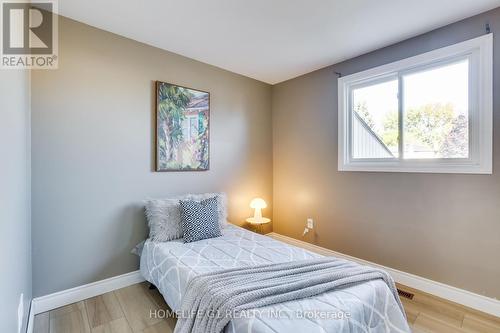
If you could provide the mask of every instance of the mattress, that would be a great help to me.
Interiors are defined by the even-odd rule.
[[[222,230],[222,237],[214,238],[186,244],[179,240],[160,242],[146,241],[142,251],[140,269],[145,279],[155,285],[173,311],[180,311],[182,298],[187,284],[191,278],[197,275],[229,268],[260,265],[321,257],[321,255],[275,240],[267,236],[257,234],[236,226],[230,225]],[[277,304],[260,309],[250,316],[245,315],[235,317],[226,328],[227,332],[410,332],[405,318],[387,285],[381,280],[375,280],[318,295],[310,298]]]

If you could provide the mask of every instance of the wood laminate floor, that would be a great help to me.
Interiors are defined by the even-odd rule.
[[[34,327],[34,333],[166,333],[173,332],[176,320],[172,318],[156,318],[150,314],[158,310],[169,310],[160,293],[156,290],[149,290],[147,283],[141,283],[44,313],[35,316]],[[415,290],[404,286],[398,285],[400,289],[413,293],[413,300],[402,298],[409,323],[415,333],[500,333],[500,318],[487,315]],[[163,312],[157,312],[160,316]]]

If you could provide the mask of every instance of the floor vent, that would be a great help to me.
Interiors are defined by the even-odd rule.
[[[414,296],[414,294],[398,289],[397,289],[399,296],[405,298],[412,300]]]

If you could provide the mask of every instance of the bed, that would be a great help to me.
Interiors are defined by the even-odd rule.
[[[236,226],[230,225],[222,230],[222,237],[213,238],[185,244],[182,239],[166,242],[146,241],[142,250],[140,269],[145,279],[156,286],[174,312],[180,311],[182,299],[189,281],[195,276],[225,269],[254,266],[319,258],[323,256],[304,249],[292,246],[263,235],[257,234]],[[405,316],[387,285],[381,280],[373,280],[368,282],[357,284],[304,299],[276,304],[259,309],[261,313],[271,314],[248,317],[235,317],[225,328],[225,332],[380,332],[410,332]]]

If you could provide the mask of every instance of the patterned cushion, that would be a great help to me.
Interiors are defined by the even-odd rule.
[[[217,201],[218,209],[218,218],[221,229],[225,228],[228,224],[227,219],[228,215],[227,210],[227,195],[223,192],[219,193],[214,193],[192,194],[188,194],[178,199],[184,200],[188,200],[201,201],[210,198],[217,197],[218,203]]]
[[[217,197],[211,197],[213,198],[206,199],[199,202],[192,200],[180,200],[181,219],[184,236],[184,243],[189,243],[204,239],[218,237],[222,235],[221,232],[218,217],[218,207],[217,203],[218,201]]]

